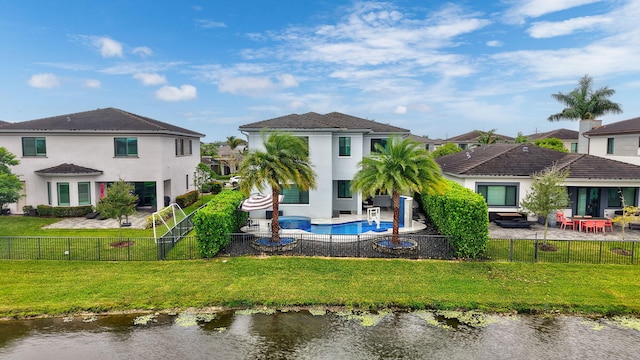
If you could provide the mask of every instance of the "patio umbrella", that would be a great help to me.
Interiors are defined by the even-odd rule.
[[[244,200],[241,205],[240,209],[247,212],[257,210],[268,209],[272,207],[272,195],[258,194],[252,194],[249,198]],[[284,195],[279,195],[279,202],[282,202],[284,198]]]

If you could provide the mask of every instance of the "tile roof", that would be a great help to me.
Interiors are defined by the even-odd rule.
[[[82,132],[108,132],[117,131],[146,132],[168,134],[176,134],[188,136],[204,137],[204,135],[187,129],[149,118],[114,108],[104,108],[95,110],[26,121],[7,124],[1,126],[1,130],[40,131],[59,131]]]
[[[640,133],[640,117],[630,119],[626,120],[617,122],[596,127],[584,133],[584,134],[589,136],[596,135],[622,134],[627,133]]]
[[[579,132],[577,131],[562,128],[560,129],[552,130],[547,132],[537,133],[532,134],[527,136],[528,139],[533,141],[534,140],[541,139],[556,138],[562,140],[579,140]]]
[[[0,120],[0,127],[2,127],[4,125],[11,124],[8,122]]]
[[[308,130],[317,129],[337,129],[360,130],[369,132],[392,133],[409,133],[409,130],[382,123],[336,112],[334,112],[323,115],[313,112],[302,114],[292,114],[239,126],[239,130],[260,129],[264,128],[277,129]]]
[[[78,175],[95,175],[102,174],[103,171],[68,163],[64,163],[53,167],[35,171],[35,173],[42,175],[71,175],[69,174]]]
[[[540,172],[555,163],[562,169],[569,169],[569,178],[578,179],[640,179],[640,166],[586,154],[566,153],[540,147],[530,144],[493,144],[477,147],[469,150],[451,154],[435,159],[444,173],[474,176],[531,176],[535,173]]]
[[[480,133],[485,135],[487,132],[479,130],[474,130],[469,132],[453,137],[446,139],[447,142],[452,142],[477,141]],[[514,138],[505,135],[494,133],[494,135],[501,141],[513,141]]]

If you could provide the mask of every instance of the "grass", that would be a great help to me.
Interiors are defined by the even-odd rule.
[[[3,285],[0,289],[0,316],[13,317],[46,314],[55,315],[84,311],[163,310],[217,306],[238,307],[261,306],[283,307],[290,306],[341,306],[367,308],[396,307],[418,309],[476,309],[486,311],[513,311],[529,313],[558,311],[575,313],[620,314],[640,314],[640,268],[633,266],[605,265],[506,263],[362,259],[337,259],[281,257],[239,257],[210,260],[147,262],[0,261]]]

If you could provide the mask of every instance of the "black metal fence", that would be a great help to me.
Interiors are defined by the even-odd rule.
[[[490,239],[485,254],[486,259],[491,260],[517,262],[579,263],[592,264],[636,264],[640,263],[638,258],[639,242],[635,241],[582,240],[549,240],[545,241],[538,239]]]
[[[371,258],[452,259],[452,247],[448,241],[446,236],[432,235],[401,234],[398,239],[400,244],[393,244],[391,235],[353,235],[281,234],[281,243],[272,243],[270,233],[254,234],[233,234],[231,243],[219,255],[233,256],[266,254],[271,255],[338,257]]]

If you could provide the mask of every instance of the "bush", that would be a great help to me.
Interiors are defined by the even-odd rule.
[[[223,185],[224,184],[218,181],[212,181],[206,183],[202,185],[201,190],[202,193],[207,193],[218,194],[222,191]]]
[[[248,213],[237,210],[244,198],[243,194],[234,190],[233,192],[223,192],[212,199],[205,207],[201,209],[194,215],[192,219],[197,236],[197,242],[200,254],[203,258],[209,258],[215,256],[218,252],[229,244],[231,240],[231,234],[239,231],[241,227],[245,224],[248,217]]]
[[[185,208],[194,203],[198,200],[199,196],[199,191],[195,190],[178,196],[176,196],[176,202],[181,208]]]
[[[444,194],[431,196],[421,195],[421,204],[424,211],[430,216],[431,220],[441,233],[448,236],[457,257],[466,258],[478,258],[484,253],[488,240],[488,208],[484,198],[480,195],[452,181],[448,181],[449,189]]]
[[[84,206],[66,207],[54,207],[47,205],[37,205],[37,212],[40,216],[49,217],[82,217],[94,211],[93,206],[89,205]]]

